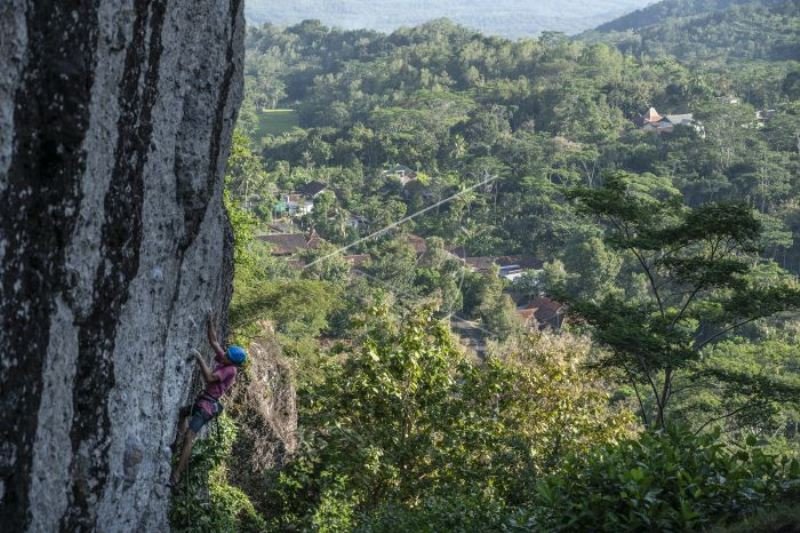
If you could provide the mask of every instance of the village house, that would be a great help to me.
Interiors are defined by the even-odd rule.
[[[282,194],[279,200],[273,210],[276,217],[281,217],[285,216],[292,217],[297,217],[309,214],[313,211],[314,205],[313,200],[307,199],[302,194],[291,193],[289,194]]]
[[[763,127],[773,118],[777,111],[773,109],[763,109],[756,111],[756,119],[758,127]]]
[[[566,306],[545,296],[539,296],[517,310],[517,313],[527,327],[541,330],[550,329],[558,330],[563,326],[565,318]]]
[[[487,256],[483,257],[467,257],[463,259],[466,266],[474,272],[485,273],[491,272],[498,267],[500,277],[509,281],[513,281],[521,277],[525,272],[541,270],[543,266],[543,261],[530,256]],[[451,249],[451,254],[456,255]]]
[[[267,226],[271,234],[292,233],[296,233],[297,230],[293,223],[289,221],[288,222],[280,221],[273,221]]]
[[[704,127],[694,119],[693,113],[679,114],[673,114],[661,115],[655,108],[651,107],[645,114],[638,119],[637,123],[643,131],[661,134],[666,134],[673,133],[675,126],[691,127],[702,136],[704,136]]]
[[[281,257],[292,256],[305,251],[319,248],[322,242],[322,240],[314,230],[307,234],[301,233],[288,233],[261,235],[256,237],[257,240],[269,244],[271,249],[271,255]]]
[[[520,266],[521,265],[513,264],[511,265],[501,266],[499,270],[499,276],[502,278],[512,282],[522,277],[525,272]]]
[[[314,208],[316,198],[322,193],[327,190],[328,185],[321,182],[316,181],[305,184],[298,193],[283,193],[273,209],[275,216],[279,218],[284,216],[293,217],[300,217],[312,213]]]
[[[394,179],[398,180],[404,187],[409,183],[417,179],[417,173],[407,166],[401,165],[394,165],[394,166],[383,172],[381,177]]]

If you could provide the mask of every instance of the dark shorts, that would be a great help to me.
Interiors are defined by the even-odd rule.
[[[207,413],[201,408],[195,405],[191,409],[189,424],[189,428],[191,429],[193,433],[198,434],[201,430],[213,417]]]

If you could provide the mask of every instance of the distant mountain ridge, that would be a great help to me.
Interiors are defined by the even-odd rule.
[[[677,17],[681,18],[702,15],[707,15],[713,12],[725,10],[735,5],[752,3],[752,0],[665,0],[638,10],[598,26],[595,30],[601,32],[635,30],[663,22],[667,18]]]
[[[731,61],[752,60],[784,61],[800,59],[800,3],[796,0],[665,0],[599,26],[594,30],[581,35],[581,39],[592,42],[607,42],[615,45],[624,52],[639,56],[657,57],[671,55],[683,61],[696,61],[723,64]]]
[[[540,0],[533,2],[522,0],[438,0],[434,2],[422,2],[417,0],[281,0],[250,0],[246,5],[246,17],[250,24],[269,22],[279,25],[291,25],[307,19],[318,19],[325,25],[351,29],[370,29],[389,32],[404,26],[416,26],[430,20],[446,17],[458,23],[485,33],[511,38],[534,36],[544,31],[559,31],[570,34],[576,34],[652,3],[652,0]]]

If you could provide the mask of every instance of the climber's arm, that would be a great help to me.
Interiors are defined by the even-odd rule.
[[[214,373],[205,361],[202,355],[199,351],[195,350],[194,352],[195,358],[199,366],[200,366],[203,377],[206,383],[211,383],[215,382],[220,381],[220,376]]]
[[[220,357],[224,356],[225,352],[219,343],[217,339],[215,328],[215,321],[213,315],[209,313],[207,321],[207,333],[208,341],[211,346],[214,350],[216,355]]]

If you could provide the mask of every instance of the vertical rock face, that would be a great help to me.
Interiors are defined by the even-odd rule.
[[[193,368],[186,360],[190,348],[205,346],[203,323],[207,310],[224,311],[230,298],[232,237],[222,204],[222,177],[241,91],[244,20],[240,0],[3,0],[0,11],[0,379],[0,528],[9,531],[166,531],[170,445],[174,436],[178,408],[187,399]]]

